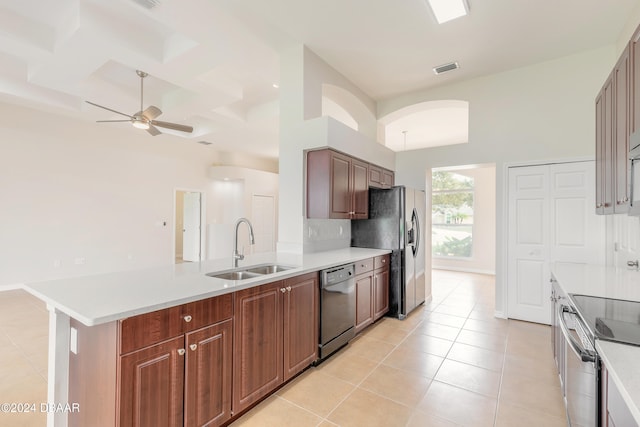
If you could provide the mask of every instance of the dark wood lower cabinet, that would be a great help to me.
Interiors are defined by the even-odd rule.
[[[373,322],[373,276],[371,272],[355,277],[356,283],[356,314],[355,331],[357,334]]]
[[[283,285],[287,291],[284,295],[283,314],[283,346],[284,380],[287,381],[294,376],[309,366],[317,359],[319,322],[317,308],[319,304],[319,290],[318,275],[316,272],[285,280]]]
[[[179,354],[184,346],[184,336],[170,340],[120,357],[120,427],[177,427],[183,425],[184,355]]]
[[[373,317],[374,321],[380,318],[389,311],[389,269],[387,268],[374,271],[373,308]]]
[[[319,323],[317,306],[319,299],[318,273],[314,272],[221,296],[130,318],[119,322],[118,343],[118,373],[116,410],[119,427],[216,427],[228,423],[231,419],[273,392],[278,387],[312,364],[317,358]],[[168,333],[175,336],[165,338]]]
[[[233,402],[234,413],[241,412],[268,394],[272,390],[283,382],[283,371],[282,358],[282,295],[283,283],[280,281],[236,292],[234,333]]]
[[[210,427],[221,425],[231,418],[231,413],[233,320],[229,319],[186,335],[186,356],[184,410],[185,414],[184,423],[185,427],[205,426]]]
[[[355,331],[357,334],[387,313],[389,309],[389,264],[390,260],[389,255],[383,255],[372,259],[360,261],[356,264],[356,308]]]
[[[239,413],[269,394],[277,387],[303,370],[317,359],[318,337],[318,273],[316,272],[236,292],[235,298],[234,367],[233,407],[234,414]]]
[[[125,319],[119,322],[119,372],[117,405],[119,427],[221,426],[231,418],[233,335],[233,294],[228,294]]]

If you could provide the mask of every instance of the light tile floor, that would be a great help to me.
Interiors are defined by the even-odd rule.
[[[403,321],[385,318],[370,327],[341,351],[319,366],[311,368],[235,422],[232,427],[377,426],[517,426],[566,426],[563,403],[551,351],[549,326],[494,318],[494,277],[433,270],[433,301],[418,309]],[[37,403],[38,412],[29,414],[9,414],[0,412],[0,426],[45,426],[45,414],[39,412],[39,403],[46,401],[46,388],[48,315],[44,304],[22,291],[8,291],[0,293],[0,402]]]
[[[427,305],[418,309],[402,322],[386,317],[370,327],[345,348],[318,367],[311,368],[234,423],[232,427],[340,426],[344,427],[435,426],[497,426],[540,427],[566,426],[565,410],[553,360],[550,338],[550,326],[494,318],[494,277],[433,270],[433,300]]]

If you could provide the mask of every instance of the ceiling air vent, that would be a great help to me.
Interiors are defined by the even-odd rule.
[[[160,0],[131,0],[135,3],[147,9],[151,10],[160,5]]]
[[[438,66],[433,68],[434,73],[437,75],[454,70],[458,69],[460,67],[459,66],[457,62],[452,62],[450,63]]]
[[[202,140],[201,141],[197,141],[198,144],[207,145],[211,145],[214,143]]]

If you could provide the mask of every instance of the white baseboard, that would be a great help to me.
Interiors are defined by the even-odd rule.
[[[15,290],[24,288],[24,284],[20,283],[14,283],[16,284],[0,285],[0,292],[5,291]]]
[[[507,313],[505,313],[501,311],[496,310],[495,312],[494,310],[494,317],[503,319],[507,319],[508,318],[506,314]]]
[[[437,266],[432,266],[432,269],[441,270],[453,271],[460,272],[480,274],[491,275],[495,275],[495,270],[489,270],[469,268],[459,267]]]

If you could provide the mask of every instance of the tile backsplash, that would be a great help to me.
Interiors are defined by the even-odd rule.
[[[609,246],[608,253],[614,256],[606,261],[608,264],[612,264],[617,267],[626,267],[627,261],[634,261],[640,258],[640,218],[636,216],[618,215],[609,215],[607,225],[608,242]]]
[[[333,219],[310,219],[306,218],[304,222],[304,236],[303,241],[304,249],[304,253],[309,253],[346,248],[350,247],[351,235],[351,221],[347,219],[343,220]]]

